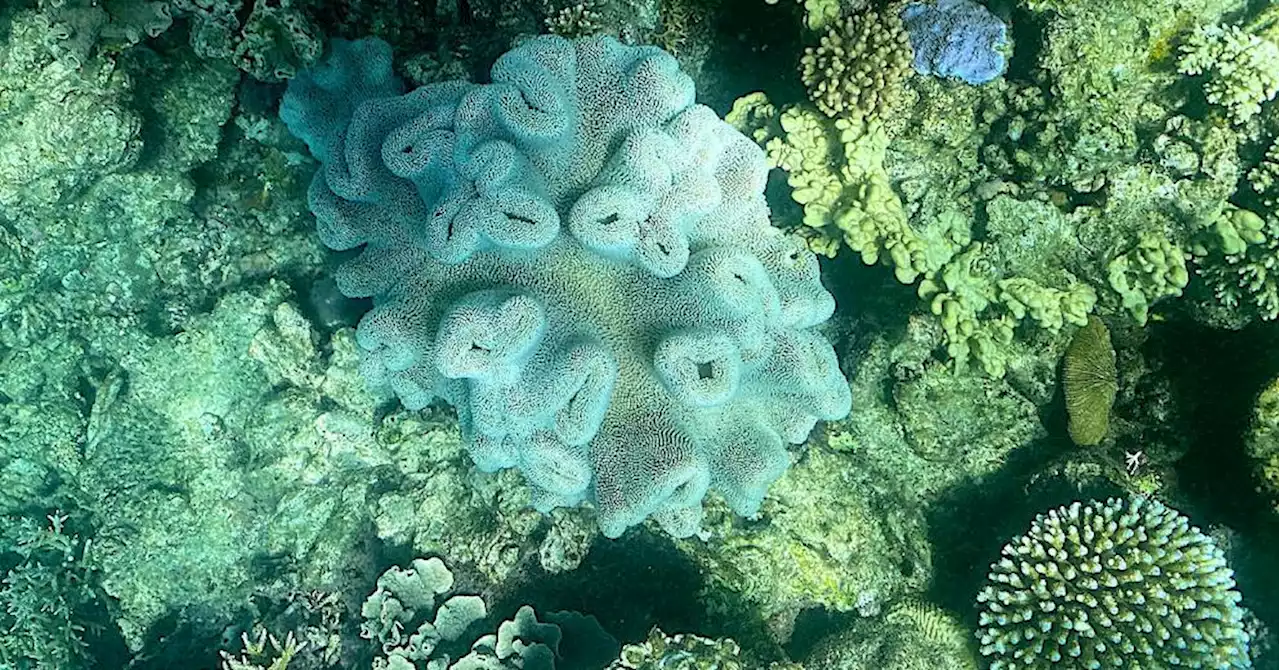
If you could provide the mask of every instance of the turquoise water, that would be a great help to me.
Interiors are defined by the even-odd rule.
[[[943,0],[917,4],[855,0],[498,0],[326,3],[315,0],[23,0],[0,3],[0,669],[566,669],[1277,668],[1277,605],[1277,263],[1277,4],[1252,1]]]

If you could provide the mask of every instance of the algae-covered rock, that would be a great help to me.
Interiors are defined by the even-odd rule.
[[[978,670],[978,662],[969,644],[971,632],[955,615],[925,601],[909,599],[895,604],[882,615],[869,620],[856,622],[853,626],[822,641],[805,659],[805,667],[836,670]]]
[[[0,35],[7,37],[0,45],[0,215],[12,218],[42,210],[70,198],[103,175],[126,170],[137,161],[141,147],[141,119],[129,104],[134,91],[133,79],[110,60],[98,59],[82,70],[54,58],[43,46],[50,27],[35,12],[21,12],[8,16],[0,13]]]

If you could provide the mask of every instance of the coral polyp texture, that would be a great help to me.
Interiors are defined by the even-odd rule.
[[[1006,66],[1006,53],[1010,45],[1005,24],[982,5],[970,0],[939,0],[935,3],[910,3],[903,9],[901,17],[909,34],[914,53],[913,68],[920,74],[953,77],[969,84],[983,84],[1004,74]]]
[[[1252,668],[1232,569],[1227,566],[1222,551],[1184,516],[1152,499],[1075,502],[1037,517],[1028,532],[1004,546],[1001,559],[990,568],[989,583],[978,596],[980,652],[990,659],[991,670],[1055,668],[1061,670],[1096,668],[1166,669],[1172,667],[1199,668]]]
[[[390,47],[378,40],[335,41],[325,62],[290,82],[280,115],[323,164],[308,194],[322,240],[333,249],[364,249],[340,268],[336,282],[347,296],[372,296],[375,305],[358,326],[363,372],[374,385],[389,388],[412,410],[439,398],[455,406],[470,454],[483,471],[519,467],[533,489],[533,504],[541,510],[591,501],[604,534],[613,538],[652,515],[672,535],[687,536],[699,528],[704,494],[714,488],[739,514],[751,515],[789,463],[785,443],[801,443],[818,420],[843,417],[851,398],[829,342],[814,329],[831,315],[835,302],[820,282],[817,261],[801,243],[771,226],[763,192],[768,167],[761,149],[695,101],[693,84],[668,53],[654,47],[630,47],[606,37],[575,40],[543,35],[499,57],[487,86],[458,81],[430,84],[405,95],[391,71]]]

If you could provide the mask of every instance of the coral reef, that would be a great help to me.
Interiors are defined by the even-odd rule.
[[[409,409],[423,408],[438,396],[459,407],[469,451],[483,471],[518,467],[534,487],[534,506],[543,511],[591,500],[605,536],[615,537],[652,514],[672,535],[687,536],[699,528],[703,494],[713,488],[740,514],[751,515],[788,462],[783,442],[802,443],[817,420],[843,417],[850,401],[829,344],[812,330],[834,309],[811,255],[769,225],[762,190],[766,165],[757,148],[692,99],[692,83],[661,50],[625,47],[609,37],[569,42],[551,36],[528,42],[497,61],[489,87],[448,81],[399,97],[385,42],[338,42],[323,67],[292,80],[280,115],[323,164],[309,194],[322,240],[335,249],[365,248],[336,275],[343,293],[376,300],[357,332],[371,382],[393,390]]]
[[[600,668],[875,668],[1082,667],[1115,650],[1133,667],[1272,667],[1275,645],[1276,353],[1277,4],[1239,0],[974,0],[439,0],[22,0],[0,4],[0,667],[64,669],[212,667],[233,670]],[[291,78],[287,110],[311,87],[316,160],[277,113]],[[601,416],[604,426],[566,461],[549,438]],[[600,488],[623,455],[614,483],[636,495],[599,514]],[[347,42],[337,60],[319,63],[322,39],[372,36],[389,43]],[[735,430],[783,425],[781,437]],[[402,96],[396,77],[424,87]]]
[[[1119,665],[1249,668],[1248,643],[1232,571],[1227,567],[1221,551],[1184,516],[1154,500],[1137,498],[1075,503],[1038,516],[1027,533],[1013,540],[1002,551],[1002,558],[992,565],[988,586],[978,595],[981,650],[993,668],[1101,667]]]

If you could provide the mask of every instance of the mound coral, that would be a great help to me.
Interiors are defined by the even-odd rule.
[[[981,653],[990,659],[991,670],[1011,669],[1140,668],[1251,668],[1239,594],[1221,550],[1182,515],[1151,499],[1075,502],[1037,517],[1028,532],[1004,546],[1001,559],[990,567],[989,583],[978,596]]]
[[[613,538],[651,515],[672,535],[687,536],[699,528],[704,493],[714,487],[739,514],[752,514],[789,461],[784,443],[801,443],[818,420],[842,417],[851,401],[830,344],[813,329],[832,314],[835,303],[820,283],[817,262],[801,245],[770,225],[762,192],[768,166],[760,149],[693,100],[693,85],[667,53],[652,47],[627,47],[606,36],[577,41],[548,36],[528,41],[496,61],[489,86],[450,80],[404,94],[391,72],[390,47],[379,40],[335,41],[328,61],[292,81],[281,108],[282,119],[324,165],[309,191],[321,238],[332,249],[365,248],[338,272],[338,286],[349,296],[373,296],[375,306],[358,327],[363,372],[375,385],[391,389],[412,410],[439,397],[456,406],[471,456],[483,471],[517,466],[532,486],[538,510],[592,501],[603,533]]]

